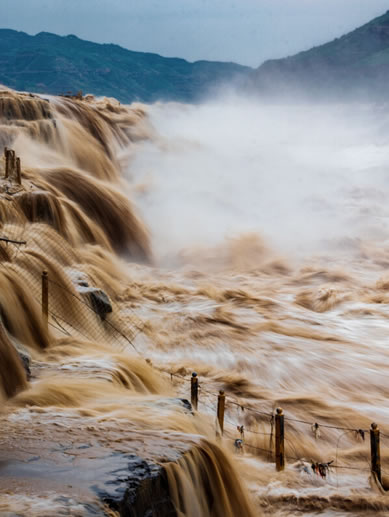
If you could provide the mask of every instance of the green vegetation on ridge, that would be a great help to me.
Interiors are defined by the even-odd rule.
[[[41,33],[35,36],[7,29],[0,29],[0,83],[17,90],[54,94],[83,92],[115,97],[123,102],[139,101],[152,102],[157,100],[191,102],[198,100],[221,84],[244,86],[245,91],[253,91],[261,95],[292,95],[301,93],[315,97],[356,98],[383,100],[388,99],[389,63],[389,11],[361,27],[333,41],[287,58],[268,61],[255,70],[237,64],[206,61],[189,62],[178,58],[165,58],[156,54],[129,51],[117,45],[92,43],[71,35],[63,37],[48,33]]]
[[[179,58],[165,58],[156,54],[129,51],[117,45],[92,43],[72,35],[64,37],[49,33],[40,33],[35,36],[31,36],[25,33],[7,29],[0,29],[0,83],[17,90],[54,94],[61,94],[70,91],[74,93],[81,90],[85,93],[115,97],[123,102],[139,101],[148,102],[159,100],[194,101],[222,82],[231,82],[246,74],[249,68],[232,63],[201,61],[191,63]]]
[[[277,92],[287,93],[292,92],[296,89],[316,95],[355,96],[376,99],[388,97],[389,63],[389,11],[357,29],[333,41],[288,58],[268,61],[255,71],[251,85],[256,89],[265,92],[277,86]]]

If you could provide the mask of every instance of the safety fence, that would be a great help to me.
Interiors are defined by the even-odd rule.
[[[49,259],[57,242],[53,244],[46,241],[51,237],[45,230],[46,225],[34,225],[34,236],[29,238],[28,225],[8,224],[4,235],[0,235],[0,243],[7,251],[7,260],[0,260],[0,268],[10,273],[15,272],[22,277],[26,291],[37,307],[41,307],[43,322],[47,329],[61,334],[65,336],[80,337],[84,339],[108,344],[121,350],[131,348],[140,355],[134,344],[135,338],[144,329],[144,323],[127,303],[124,309],[100,287],[99,279],[89,272],[87,274],[82,271],[82,264],[77,270],[66,264],[71,264],[73,258],[67,247],[67,243],[63,242],[64,246],[59,251],[65,265]],[[43,261],[42,256],[48,257]],[[47,269],[42,269],[47,264]]]
[[[113,311],[113,302],[107,297],[103,291],[95,288],[90,289],[87,285],[79,287],[85,287],[85,291],[86,296],[81,296],[70,290],[68,286],[50,278],[47,271],[42,271],[42,314],[46,325],[49,325],[49,314],[57,325],[50,323],[52,327],[68,335],[72,335],[66,327],[73,329],[87,339],[90,338],[86,333],[77,328],[71,323],[63,315],[57,314],[50,308],[49,300],[51,291],[56,292],[56,290],[65,292],[72,300],[72,304],[80,304],[93,314],[98,321],[94,329],[100,331],[100,340],[106,342],[113,342],[117,344],[119,339],[122,344],[130,346],[139,355],[141,355],[134,343],[136,336],[143,330],[144,324],[134,311],[131,311],[131,337],[128,331],[124,332],[109,316]],[[120,322],[123,327],[123,320]],[[110,331],[107,335],[106,330]],[[62,323],[60,326],[59,321]]]
[[[82,260],[78,251],[73,248],[71,233],[67,218],[61,204],[55,203],[49,192],[40,191],[26,173],[22,176],[21,161],[14,151],[5,147],[3,155],[0,159],[0,167],[4,172],[0,182],[0,266],[6,273],[8,278],[16,278],[23,283],[23,289],[28,299],[24,306],[28,306],[30,302],[32,311],[43,305],[43,322],[48,329],[69,336],[79,336],[88,340],[103,342],[122,349],[129,347],[135,349],[134,340],[143,329],[143,323],[131,309],[130,304],[125,307],[115,301],[115,293],[112,288],[110,297],[101,287],[101,272],[98,267],[88,267],[88,259]],[[80,221],[80,226],[74,234],[81,233],[92,246],[94,241],[89,229],[83,227]],[[99,250],[91,252],[98,256]]]
[[[286,461],[309,463],[313,472],[325,479],[333,468],[337,471],[346,470],[370,473],[382,489],[382,476],[389,474],[383,470],[381,462],[381,442],[387,438],[389,444],[389,433],[383,433],[376,423],[372,423],[369,429],[345,427],[318,422],[311,422],[286,415],[282,408],[277,408],[274,413],[266,412],[243,404],[236,399],[232,395],[227,397],[223,389],[217,395],[204,387],[203,382],[200,387],[198,376],[194,371],[190,377],[184,376],[177,373],[170,373],[171,381],[175,378],[188,386],[193,411],[198,411],[199,402],[215,416],[216,437],[224,437],[231,441],[237,454],[242,453],[246,449],[263,457],[268,461],[275,463],[276,470],[280,472],[285,469]],[[335,459],[325,462],[309,459],[301,456],[285,453],[286,444],[293,449],[293,444],[288,438],[288,423],[299,424],[308,427],[307,431],[315,440],[319,440],[321,435],[321,429],[328,429],[341,432],[337,438]],[[365,459],[367,467],[338,464],[338,452],[342,438],[349,434],[364,442],[369,435],[370,440],[370,452]],[[261,422],[269,427],[269,432],[262,432],[255,429],[251,429],[242,424],[240,418],[235,422],[226,416],[226,410],[231,406],[254,414]],[[246,438],[251,435],[265,438],[268,442],[268,447],[261,447]],[[199,399],[199,393],[207,395],[215,400],[215,405],[213,406],[203,400]],[[234,435],[238,432],[240,438],[235,438]]]

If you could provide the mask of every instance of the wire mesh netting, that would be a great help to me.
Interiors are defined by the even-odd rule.
[[[98,269],[81,260],[78,252],[50,225],[43,222],[29,222],[19,201],[18,193],[14,192],[2,199],[0,206],[1,227],[0,234],[0,261],[3,281],[8,280],[14,292],[14,302],[23,309],[31,327],[38,325],[37,319],[44,325],[42,314],[42,274],[47,271],[48,299],[48,323],[50,333],[71,336],[109,344],[120,349],[135,348],[133,342],[136,335],[143,329],[143,322],[128,306],[124,307],[117,302],[114,291],[109,289],[109,280],[102,283]],[[11,306],[4,289],[1,302],[4,322],[10,327],[12,323]],[[47,213],[43,212],[34,215],[35,221],[47,219]],[[12,328],[17,337],[17,330]]]

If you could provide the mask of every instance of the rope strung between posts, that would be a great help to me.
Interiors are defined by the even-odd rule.
[[[359,428],[351,428],[320,423],[315,422],[313,425],[312,422],[285,416],[285,420],[287,421],[299,423],[307,425],[311,428],[314,433],[321,428],[325,428],[332,429],[349,432],[353,432],[361,436],[364,440],[364,435],[370,431],[365,429]],[[236,406],[242,409],[242,410],[246,410],[256,414],[264,416],[269,417],[271,424],[271,420],[274,416],[274,414],[261,411],[233,400],[231,400],[231,396],[229,394],[228,403]],[[183,381],[189,382],[190,378],[176,373],[170,372],[164,372],[169,374],[171,378],[175,377]],[[214,397],[214,393],[207,390],[201,385],[199,385],[199,390]],[[381,432],[381,436],[389,438],[389,436]]]
[[[354,467],[346,465],[334,465],[332,461],[327,463],[323,463],[323,465],[327,465],[330,469],[335,469],[350,470],[364,472],[370,472],[370,469],[366,469],[358,467]],[[244,447],[248,447],[248,448],[272,455],[273,453],[273,449],[267,449],[248,443],[245,439],[244,443]],[[303,458],[295,456],[287,455],[286,454],[286,458],[289,462],[291,460],[298,461],[315,464],[315,462],[309,461],[309,462]],[[232,436],[229,437],[232,438]]]
[[[271,433],[263,433],[255,430],[253,434],[270,436],[269,449],[246,442],[244,425],[235,425],[241,437],[234,440],[235,452],[242,454],[245,446],[250,449],[267,453],[269,460],[274,458],[276,468],[278,472],[285,470],[285,459],[291,459],[302,462],[307,463],[306,458],[299,458],[295,446],[291,440],[285,437],[284,421],[288,421],[301,423],[309,426],[316,439],[320,438],[320,427],[343,431],[336,444],[336,461],[332,460],[327,462],[316,461],[310,460],[311,468],[314,473],[324,478],[330,473],[331,468],[342,469],[364,472],[370,472],[380,485],[382,479],[380,453],[380,431],[375,423],[371,423],[370,434],[370,450],[371,462],[364,458],[370,469],[358,467],[351,467],[347,465],[338,465],[338,454],[340,441],[343,436],[351,433],[365,441],[366,430],[325,424],[312,423],[304,420],[285,417],[282,408],[277,408],[275,414],[271,416],[269,423],[271,424]],[[224,390],[219,390],[216,423],[216,437],[223,435],[224,421],[231,425],[235,424],[224,416],[226,396]],[[191,398],[192,406],[197,412],[199,384],[197,373],[193,372],[191,379]],[[239,402],[228,400],[231,404],[268,417],[268,413],[260,412],[248,406],[244,406]],[[296,455],[292,456],[285,454],[285,441]],[[187,377],[170,372],[171,380],[175,377],[187,382]],[[274,453],[272,452],[273,426],[275,424],[275,442]],[[214,412],[215,408],[204,402],[200,402]],[[207,390],[203,389],[203,393],[213,394]],[[336,484],[339,484],[338,475]],[[309,471],[305,465],[304,470]]]
[[[364,469],[360,467],[353,467],[345,465],[337,465],[337,457],[334,465],[332,461],[324,464],[322,465],[328,465],[330,469],[347,469],[366,472],[370,472],[370,469]],[[244,440],[244,447],[248,447],[252,449],[267,453],[272,457],[274,450],[273,452],[272,448],[266,449],[257,445],[254,445]],[[312,460],[309,462],[303,458],[297,456],[296,450],[295,450],[294,446],[290,440],[286,439],[286,441],[294,448],[295,456],[287,455],[285,456],[287,460],[302,461],[302,462],[313,463]],[[226,419],[226,420],[230,425],[235,426],[230,420]],[[244,428],[244,432],[251,432]],[[233,438],[231,434],[229,432],[229,438]],[[260,432],[256,434],[261,434]]]
[[[229,397],[228,403],[231,404],[235,405],[243,410],[245,409],[257,414],[269,417],[271,419],[273,416],[273,414],[260,411],[251,407],[245,406],[238,402],[233,401]],[[170,372],[171,373],[165,372],[166,373],[170,374],[171,378],[174,377],[178,378],[181,380],[185,381],[189,381],[191,377],[186,377],[179,374]],[[199,390],[203,392],[212,396],[214,395],[214,393],[210,391],[205,389],[200,383],[199,386]]]
[[[273,434],[271,433],[267,433],[261,432],[248,428],[245,426],[238,426],[238,425],[227,418],[225,418],[225,421],[236,428],[238,427],[242,427],[245,434],[247,432],[249,433],[258,435],[263,436],[270,436]]]
[[[223,435],[224,422],[236,428],[241,437],[234,439],[235,453],[242,454],[245,447],[268,455],[268,461],[275,459],[277,472],[285,469],[285,459],[309,463],[313,472],[323,478],[329,474],[332,468],[362,472],[371,472],[381,483],[381,472],[379,456],[379,433],[376,424],[372,424],[370,432],[371,440],[371,463],[365,458],[369,468],[353,467],[346,465],[338,465],[339,444],[343,436],[351,433],[365,441],[366,430],[349,428],[325,424],[312,423],[304,420],[285,417],[281,408],[278,408],[274,415],[259,411],[235,401],[228,399],[228,403],[258,414],[270,417],[271,433],[266,433],[250,429],[245,429],[244,425],[236,425],[228,418],[224,417],[225,398],[224,391],[219,391],[216,424],[216,436]],[[336,460],[325,462],[310,460],[310,463],[304,458],[299,457],[295,445],[292,440],[285,437],[284,430],[284,420],[301,423],[309,426],[314,435],[316,440],[320,438],[320,427],[343,431],[337,440],[336,449]],[[245,432],[261,436],[270,436],[268,449],[245,441]],[[197,411],[199,386],[197,373],[193,373],[191,379],[191,385],[196,388],[191,400]],[[171,380],[175,377],[184,382],[188,381],[188,377],[170,372]],[[293,449],[294,455],[284,454],[284,442]],[[211,411],[215,412],[215,407],[201,400],[201,403]],[[220,397],[223,397],[223,412],[221,417],[219,413],[219,407]],[[273,428],[274,422],[276,426],[275,439],[275,449],[273,452]],[[202,388],[202,392],[215,396],[214,393]],[[226,435],[233,439],[231,432],[226,430]],[[337,484],[339,484],[339,479],[337,474]],[[306,465],[303,470],[308,471]],[[194,377],[196,383],[192,383]]]
[[[315,423],[314,425],[318,425],[319,427],[333,429],[347,431],[352,431],[357,433],[361,431],[364,433],[368,433],[370,431],[363,429],[349,428],[319,423],[321,424]],[[312,423],[304,420],[296,419],[289,417],[285,417],[285,420],[291,421],[293,422],[300,423],[311,426],[312,427]]]

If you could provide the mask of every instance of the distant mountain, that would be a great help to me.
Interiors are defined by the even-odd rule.
[[[221,82],[231,82],[244,76],[252,69],[232,63],[201,61],[191,63],[183,59],[165,58],[155,54],[129,51],[117,45],[92,43],[72,35],[63,37],[43,32],[34,36],[7,29],[0,29],[0,83],[17,90],[55,94],[70,92],[75,93],[81,90],[85,93],[115,97],[124,103],[136,100],[147,102],[159,100],[194,101]]]
[[[40,33],[35,36],[7,29],[0,29],[0,83],[17,90],[55,94],[83,92],[115,97],[122,102],[168,100],[190,102],[198,100],[213,88],[223,83],[247,86],[240,91],[253,91],[262,96],[307,96],[317,100],[322,98],[380,100],[389,100],[389,11],[365,25],[331,42],[287,58],[267,61],[256,70],[233,63],[202,61],[191,63],[183,59],[163,57],[157,54],[134,52],[112,44],[99,44],[79,39],[73,35],[62,37],[49,33]]]
[[[311,96],[316,99],[323,97],[350,98],[378,100],[380,99],[389,100],[389,12],[346,35],[326,44],[288,58],[268,61],[258,68],[250,77],[250,87],[261,94],[276,95],[295,95],[302,92]]]

